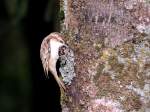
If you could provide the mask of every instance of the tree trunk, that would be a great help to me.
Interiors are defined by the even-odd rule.
[[[64,12],[65,18],[62,25],[62,32],[65,34],[66,40],[69,45],[73,50],[75,55],[75,70],[76,76],[73,80],[70,86],[67,87],[66,94],[63,95],[61,100],[62,102],[62,111],[65,112],[150,112],[150,45],[150,4],[148,0],[62,0],[61,3],[61,8]]]

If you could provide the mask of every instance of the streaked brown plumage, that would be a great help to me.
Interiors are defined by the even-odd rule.
[[[56,69],[56,63],[59,57],[59,53],[58,55],[60,47],[64,46],[65,44],[64,40],[63,42],[63,36],[59,33],[56,32],[49,34],[47,37],[46,36],[42,42],[40,52],[40,57],[43,65],[44,71],[46,76],[48,77],[48,71],[50,71],[53,75],[58,84],[61,89],[65,90],[65,86],[63,82],[62,82],[58,76]]]

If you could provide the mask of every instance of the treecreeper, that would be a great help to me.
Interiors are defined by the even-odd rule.
[[[41,44],[40,52],[40,56],[44,70],[46,78],[47,76],[48,78],[48,72],[50,71],[54,77],[59,86],[61,90],[61,91],[65,91],[66,89],[67,84],[68,86],[71,85],[73,79],[76,75],[74,69],[75,64],[74,59],[74,55],[73,51],[64,41],[64,36],[61,34],[57,32],[52,32],[54,33],[51,33],[43,39],[42,43]],[[58,60],[60,65],[59,69],[56,69],[56,64]],[[58,73],[60,73],[59,76],[58,75]],[[62,78],[59,77],[60,75]],[[57,71],[58,70],[60,71]]]

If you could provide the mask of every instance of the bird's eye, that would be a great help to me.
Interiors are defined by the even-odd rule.
[[[58,40],[62,43],[64,43],[64,41],[60,40]]]

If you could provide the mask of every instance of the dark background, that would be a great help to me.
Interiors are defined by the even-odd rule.
[[[59,31],[59,21],[58,17],[59,13],[59,1],[55,0],[0,0],[0,112],[59,112],[61,109],[59,100],[60,93],[59,88],[51,73],[48,80],[44,75],[39,53],[40,53],[40,46],[43,38],[51,32],[55,31]]]

